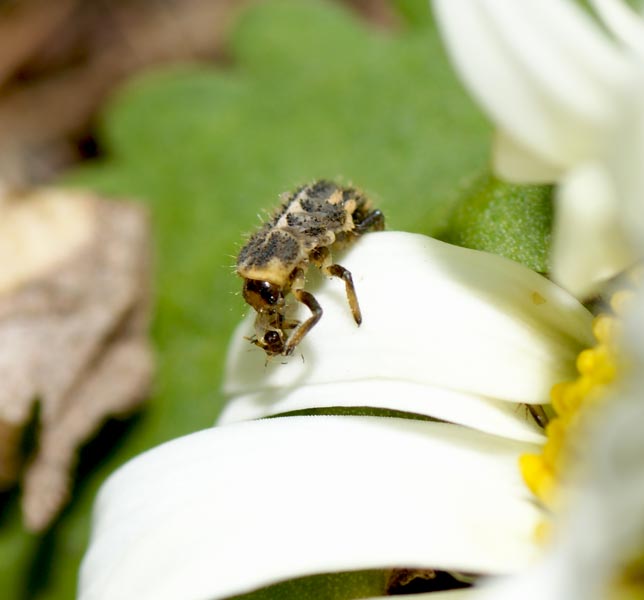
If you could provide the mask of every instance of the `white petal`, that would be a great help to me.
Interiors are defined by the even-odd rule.
[[[476,593],[479,591],[472,588],[467,588],[465,589],[449,590],[449,591],[414,594],[405,594],[405,600],[472,600],[477,598]],[[374,597],[363,599],[366,600],[384,600],[392,595],[384,597]],[[542,597],[540,600],[544,600]]]
[[[563,179],[557,193],[557,208],[553,244],[552,272],[554,280],[580,298],[589,297],[608,279],[632,264],[634,260],[634,253],[627,240],[622,227],[614,187],[609,174],[603,166],[597,163],[587,163],[573,170]]]
[[[538,156],[502,131],[497,131],[493,144],[493,170],[500,177],[511,182],[521,183],[544,184],[551,183],[559,179],[562,174],[561,169],[545,162]]]
[[[639,60],[638,77],[634,77],[623,107],[620,125],[614,133],[613,143],[606,159],[613,174],[617,193],[620,200],[620,209],[624,231],[630,233],[630,241],[639,246],[640,252],[644,251],[644,170],[642,166],[644,162],[644,15],[639,15],[630,6],[619,0],[593,0],[592,4],[613,33]]]
[[[620,114],[615,99],[616,91],[622,90],[632,76],[633,65],[624,59],[586,15],[571,3],[554,0],[524,0],[520,3],[501,0],[435,0],[436,10],[450,55],[469,89],[477,97],[492,120],[518,143],[540,157],[546,163],[562,168],[569,167],[579,160],[595,156],[600,153],[605,137]]]
[[[558,556],[549,556],[547,560],[543,560],[539,564],[513,576],[485,579],[472,588],[435,593],[406,595],[404,600],[590,600],[589,596],[580,593],[579,587],[578,573],[572,574],[569,569],[569,565]],[[370,598],[364,600],[382,600],[379,598]]]
[[[484,580],[479,584],[471,588],[435,593],[406,595],[404,600],[591,600],[586,596],[579,593],[577,580],[572,577],[570,573],[566,573],[566,564],[550,559],[515,576]],[[382,600],[379,598],[370,598],[364,600]]]
[[[615,133],[615,139],[608,157],[608,165],[613,176],[620,203],[619,209],[624,231],[630,233],[630,241],[639,248],[639,257],[644,253],[644,167],[644,100],[644,68],[641,79],[633,83],[633,89],[630,98],[631,104],[625,109],[621,127]]]
[[[465,598],[468,600],[586,600],[585,596],[578,594],[570,577],[565,577],[565,565],[549,560],[516,576],[503,578],[489,582],[484,582],[482,586],[470,589],[470,595]],[[567,579],[568,584],[572,583],[573,587],[561,584]]]
[[[224,408],[218,420],[219,425],[312,408],[356,407],[362,399],[367,407],[395,410],[429,416],[444,421],[461,424],[486,432],[516,440],[536,443],[546,442],[542,432],[526,408],[515,404],[451,390],[401,381],[387,381],[375,380],[308,385],[284,389],[269,389],[234,397]]]
[[[325,311],[320,321],[289,359],[279,358],[267,361],[263,352],[243,338],[252,332],[253,315],[235,332],[229,356],[225,389],[230,396],[279,390],[280,396],[301,386],[358,381],[402,382],[520,403],[547,403],[552,384],[573,377],[576,354],[591,343],[591,314],[563,290],[527,268],[502,257],[449,245],[421,235],[396,232],[368,234],[337,260],[352,272],[364,320],[359,328],[353,322],[342,284],[337,280],[324,281],[318,288],[310,286]],[[349,400],[354,406],[370,406],[369,397],[357,396]],[[398,409],[398,397],[392,397],[388,408]]]
[[[517,456],[536,447],[490,436],[452,425],[398,419],[347,417],[291,417],[242,423],[203,431],[168,443],[137,458],[113,475],[98,496],[91,544],[81,569],[79,600],[221,598],[301,575],[403,565],[491,573],[511,572],[530,563],[538,552],[531,535],[540,516],[518,474]]]
[[[629,6],[624,2],[620,0],[590,0],[592,5],[615,36],[639,58],[639,60],[644,61],[644,19],[639,15]]]

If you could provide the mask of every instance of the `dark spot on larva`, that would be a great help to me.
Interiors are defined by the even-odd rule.
[[[287,265],[298,260],[300,251],[300,243],[292,235],[285,231],[275,230],[268,233],[261,231],[252,236],[247,244],[240,253],[237,262],[238,266],[245,268],[252,268],[265,267],[273,258],[277,258]]]
[[[309,198],[316,199],[325,199],[332,195],[338,188],[338,186],[332,182],[325,180],[320,180],[312,185],[307,189]]]
[[[300,244],[294,236],[285,231],[275,231],[268,235],[267,245],[271,255],[279,259],[287,264],[295,261],[299,258],[300,252]],[[269,256],[266,261],[270,260]]]

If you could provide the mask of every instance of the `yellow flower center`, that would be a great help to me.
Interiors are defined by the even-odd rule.
[[[602,401],[608,389],[618,377],[623,361],[618,352],[621,324],[620,316],[635,294],[630,290],[621,290],[612,295],[610,303],[612,314],[605,313],[596,317],[593,323],[593,334],[597,342],[596,346],[584,350],[578,355],[576,364],[579,375],[575,380],[556,384],[551,391],[551,403],[555,415],[545,427],[546,441],[540,454],[525,454],[520,457],[520,470],[527,486],[547,509],[556,509],[557,490],[569,463],[577,459],[574,446],[569,443],[579,425],[581,415]]]

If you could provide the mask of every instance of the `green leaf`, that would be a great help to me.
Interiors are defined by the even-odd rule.
[[[16,494],[4,496],[0,536],[0,585],[4,599],[67,599],[74,596],[77,569],[89,535],[91,505],[100,483],[128,458],[166,440],[212,425],[224,399],[220,391],[226,351],[233,328],[247,310],[238,292],[241,282],[233,273],[234,258],[244,238],[258,223],[257,215],[276,207],[279,193],[316,178],[331,178],[361,186],[386,213],[388,227],[434,234],[446,226],[454,189],[461,179],[486,161],[489,127],[463,91],[448,65],[435,26],[428,20],[406,30],[391,32],[371,29],[337,3],[289,1],[265,2],[242,14],[231,33],[226,66],[188,65],[151,73],[131,83],[114,97],[102,121],[99,142],[107,157],[69,176],[66,183],[144,202],[150,210],[156,240],[156,306],[152,331],[158,358],[156,386],[146,412],[128,427],[113,426],[83,454],[73,500],[54,529],[44,537],[27,536],[20,527]]]
[[[487,172],[476,177],[464,190],[454,208],[446,228],[441,237],[446,241],[458,245],[501,255],[521,263],[538,272],[544,273],[548,271],[548,260],[550,249],[553,208],[552,203],[553,186],[515,185],[499,180]]]
[[[391,3],[397,11],[406,21],[410,26],[426,26],[431,22],[430,9],[430,2],[418,2],[418,0],[391,0]]]
[[[370,570],[353,572],[317,575],[300,578],[278,584],[247,594],[236,596],[229,600],[348,600],[373,596],[380,596],[385,594],[387,575],[384,571]]]

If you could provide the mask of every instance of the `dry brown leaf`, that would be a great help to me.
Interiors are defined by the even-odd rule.
[[[45,529],[68,500],[77,450],[109,416],[130,414],[145,398],[151,381],[152,357],[147,335],[149,307],[149,223],[141,208],[129,203],[103,200],[90,194],[55,190],[42,190],[23,197],[5,197],[0,204],[0,485],[10,486],[22,474],[23,490],[22,507],[26,527],[36,532]],[[33,457],[20,457],[21,434],[33,417],[38,402],[37,444]]]
[[[97,112],[108,95],[124,80],[136,73],[156,65],[189,61],[209,61],[220,53],[228,24],[247,0],[58,0],[24,0],[13,10],[0,12],[0,42],[0,180],[16,185],[34,184],[49,180],[59,171],[81,158],[79,144],[88,136]],[[43,10],[43,3],[56,5]]]

